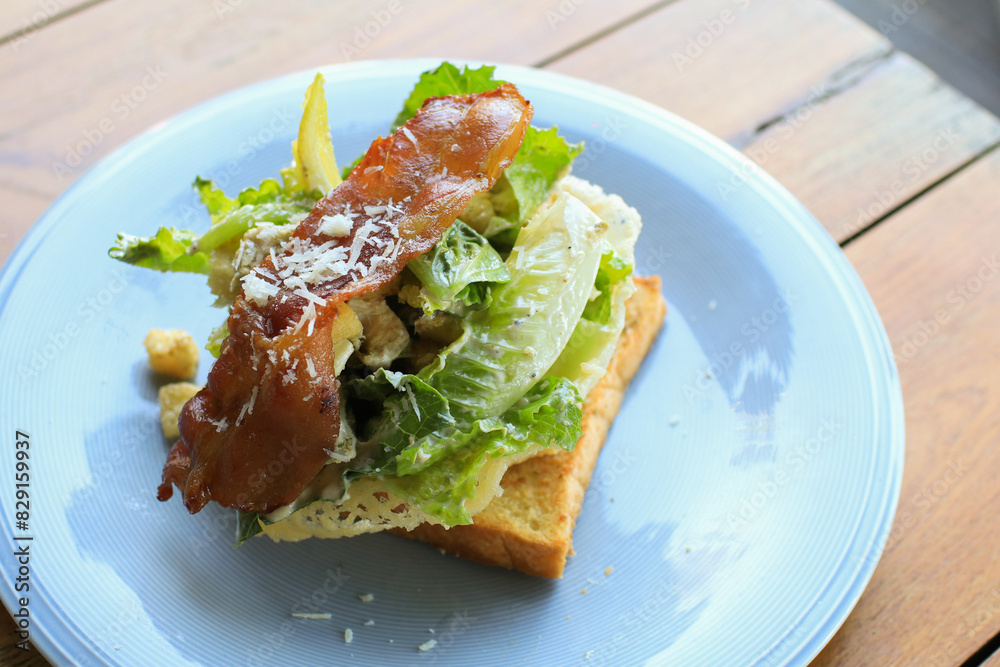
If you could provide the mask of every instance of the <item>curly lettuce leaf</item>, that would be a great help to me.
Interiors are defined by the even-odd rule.
[[[198,239],[197,246],[199,251],[209,252],[228,242],[241,238],[250,229],[261,223],[269,223],[277,225],[296,224],[307,215],[315,204],[315,200],[308,198],[299,198],[290,201],[284,200],[243,206],[220,217],[217,223]]]
[[[480,93],[496,89],[505,82],[492,77],[496,67],[484,66],[474,69],[464,66],[461,70],[451,63],[445,62],[435,69],[422,73],[420,77],[393,123],[392,130],[397,129],[414,116],[428,98],[449,95]]]
[[[606,324],[611,320],[613,298],[613,286],[623,281],[632,274],[632,266],[623,260],[609,245],[601,256],[601,263],[595,281],[595,288],[598,294],[589,301],[582,314],[582,318],[600,324]]]
[[[487,240],[466,224],[456,221],[444,234],[441,239],[429,252],[410,261],[407,265],[423,284],[424,311],[429,312],[441,310],[458,314],[488,306],[490,302],[490,285],[509,282],[510,274],[503,260]]]
[[[202,236],[193,231],[162,227],[152,236],[147,238],[119,233],[116,245],[109,250],[109,257],[137,266],[167,272],[210,273],[210,253],[218,247],[241,237],[250,228],[261,222],[280,224],[296,223],[311,210],[321,195],[318,191],[291,191],[273,179],[266,179],[256,188],[246,188],[234,198],[230,198],[210,180],[199,178],[193,184],[212,219],[212,226]]]
[[[126,263],[163,272],[183,272],[209,274],[209,257],[207,252],[189,252],[198,237],[190,231],[171,228],[160,228],[153,237],[144,238],[122,233],[118,233],[116,245],[108,251],[110,257]]]
[[[220,188],[216,187],[213,180],[209,179],[204,179],[198,175],[193,185],[194,189],[198,194],[202,203],[211,217],[213,221],[218,217],[227,213],[237,207],[237,201],[228,197]]]
[[[464,66],[460,71],[457,66],[445,61],[439,67],[422,73],[419,79],[390,127],[390,131],[394,131],[410,120],[429,98],[450,95],[480,93],[495,89],[506,82],[493,78],[494,66],[484,66],[474,69]],[[342,177],[346,179],[363,157],[363,154],[343,169]]]
[[[532,126],[527,130],[522,146],[511,165],[505,171],[505,176],[510,185],[517,204],[516,210],[506,212],[505,217],[519,226],[530,217],[546,198],[554,182],[583,150],[583,142],[572,144],[558,134],[558,127],[552,127],[542,130]]]
[[[384,401],[384,410],[371,440],[378,443],[379,456],[367,469],[349,472],[347,480],[371,474],[376,468],[385,485],[398,496],[448,525],[468,524],[472,521],[465,508],[465,501],[474,497],[479,472],[489,458],[513,455],[537,447],[559,447],[570,452],[581,435],[582,400],[575,386],[565,378],[547,378],[537,383],[514,405],[500,415],[465,421],[452,415],[449,402],[440,392],[416,376],[390,372],[383,369],[366,378],[353,382],[351,389],[356,398]]]
[[[369,428],[368,439],[377,443],[383,454],[378,466],[383,474],[396,474],[395,457],[413,443],[461,427],[459,423],[451,413],[449,401],[439,392],[418,376],[379,369],[369,376],[350,383],[350,391],[355,399],[377,403],[382,406],[381,414]]]
[[[465,507],[465,502],[475,496],[480,471],[488,459],[522,453],[536,447],[558,447],[571,452],[582,433],[581,424],[582,416],[581,399],[574,385],[563,378],[549,378],[537,384],[514,406],[498,417],[477,420],[465,429],[456,429],[419,440],[402,451],[396,458],[397,475],[384,478],[387,487],[394,493],[450,526],[472,523],[472,519]]]

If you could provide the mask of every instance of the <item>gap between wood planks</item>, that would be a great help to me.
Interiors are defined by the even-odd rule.
[[[0,46],[29,34],[40,30],[56,22],[109,0],[87,0],[87,1],[54,14],[38,24],[34,24],[0,37]]]
[[[661,0],[631,15],[626,17],[564,49],[531,65],[537,68],[543,68],[620,30],[680,0]]]
[[[878,68],[888,62],[897,50],[887,43],[885,49],[870,53],[846,65],[831,75],[822,85],[823,92],[818,98],[807,95],[771,118],[761,123],[746,135],[734,138],[731,145],[738,150],[752,143],[758,136],[800,111],[805,105],[825,101],[847,91],[862,82]],[[535,63],[534,67],[543,68],[628,26],[680,0],[660,0],[631,15],[626,17],[562,50]],[[918,200],[925,194],[952,177],[960,173],[980,159],[1000,146],[999,142],[988,146],[940,178],[931,183],[850,236],[841,241],[839,245],[843,248],[856,240],[887,218]],[[90,0],[55,14],[43,23],[16,31],[0,38],[0,47],[4,44],[107,1],[103,0]]]
[[[795,114],[807,104],[825,101],[850,89],[862,82],[876,70],[887,63],[898,50],[887,44],[885,49],[868,54],[846,65],[832,74],[822,85],[823,93],[817,98],[803,97],[784,111],[761,123],[746,136],[735,139],[731,145],[738,149],[749,145],[769,128],[780,123]],[[924,195],[950,179],[959,175],[972,165],[1000,148],[1000,141],[985,147],[967,160],[932,182],[839,243],[841,249],[855,241],[886,219],[921,199]],[[535,64],[539,68],[549,65],[671,4],[678,0],[667,0],[650,6]],[[958,667],[979,667],[996,654],[1000,653],[1000,632],[991,638]]]
[[[879,68],[888,63],[899,50],[888,45],[884,50],[868,54],[846,65],[835,72],[822,85],[823,92],[818,98],[805,96],[780,113],[761,123],[748,135],[734,139],[731,144],[738,149],[752,144],[756,138],[772,127],[792,117],[807,105],[825,101],[849,90],[862,82]],[[971,157],[884,213],[848,237],[839,242],[841,249],[855,241],[886,219],[919,200],[927,193],[959,174],[978,161],[1000,147],[1000,142],[996,142],[985,147]],[[991,641],[996,642],[994,649],[1000,648],[1000,634]],[[981,661],[961,665],[961,667],[973,667]],[[983,660],[990,656],[986,655]]]
[[[814,93],[809,92],[772,117],[758,124],[752,131],[732,139],[729,144],[738,150],[750,145],[767,130],[791,117],[808,105],[828,100],[853,88],[864,81],[881,67],[887,64],[899,51],[886,41],[885,47],[865,55],[841,67],[819,86],[823,92],[817,97]],[[999,141],[985,147],[971,157],[884,213],[839,243],[841,249],[855,241],[886,219],[923,197],[928,192],[960,173],[976,162],[1000,147]],[[534,66],[545,67],[631,24],[679,0],[666,0],[654,4],[538,62]],[[995,639],[1000,649],[1000,634]]]
[[[735,137],[730,144],[740,150],[751,144],[762,134],[770,128],[792,118],[802,109],[810,105],[818,105],[852,88],[860,83],[881,66],[889,62],[896,51],[887,44],[880,49],[866,54],[840,68],[818,87],[823,93],[814,95],[815,88],[784,110],[773,117],[761,123],[747,135]]]
[[[866,55],[853,62],[849,63],[832,75],[823,85],[823,94],[817,99],[805,97],[795,103],[783,112],[760,124],[746,137],[739,138],[733,142],[734,147],[739,148],[752,144],[754,140],[772,126],[779,124],[788,118],[792,117],[808,104],[825,101],[850,89],[863,81],[880,67],[889,62],[893,55],[897,54],[897,49],[890,47],[882,51]],[[924,195],[951,178],[956,176],[978,161],[1000,147],[1000,141],[987,146],[968,159],[884,213],[848,237],[839,242],[840,247],[844,248],[885,220],[917,201]],[[998,644],[993,648],[1000,648],[1000,635],[992,639]],[[962,667],[973,667],[982,661],[967,664],[963,663]]]
[[[985,158],[995,150],[1000,149],[1000,141],[987,146],[980,152],[957,166],[951,171],[929,184],[877,218],[873,219],[871,223],[863,227],[853,234],[841,241],[839,245],[844,248],[888,218],[895,215],[910,205],[918,202],[924,195],[950,179],[955,177],[980,160]],[[1000,634],[996,639],[1000,642]],[[980,663],[970,663],[975,666]],[[966,667],[965,662],[961,667]]]
[[[991,638],[965,661],[961,663],[958,667],[979,667],[996,655],[1000,655],[1000,632]]]

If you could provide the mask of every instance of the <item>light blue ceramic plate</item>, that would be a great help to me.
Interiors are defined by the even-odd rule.
[[[842,253],[805,209],[768,176],[748,173],[744,158],[714,138],[656,107],[605,88],[542,71],[501,66],[499,76],[517,83],[536,107],[536,125],[558,124],[568,138],[588,141],[575,172],[621,195],[641,212],[645,226],[637,254],[639,274],[660,274],[669,309],[666,325],[629,390],[594,475],[575,534],[575,550],[562,581],[546,581],[445,556],[426,546],[387,535],[283,545],[261,538],[233,550],[233,517],[215,506],[190,517],[177,500],[161,505],[154,497],[167,445],[159,434],[155,379],[147,370],[142,340],[150,327],[184,327],[202,341],[221,320],[201,277],[157,274],[117,264],[105,255],[118,230],[147,235],[161,225],[202,228],[208,223],[190,187],[195,174],[214,178],[231,193],[273,175],[289,161],[302,95],[313,73],[304,72],[237,91],[200,106],[138,137],[87,174],[46,213],[7,263],[0,282],[0,520],[5,545],[30,534],[31,639],[53,662],[68,664],[636,665],[805,665],[830,638],[856,602],[873,571],[892,520],[901,480],[904,446],[902,399],[889,345],[873,305]],[[349,161],[388,127],[418,74],[434,61],[363,62],[325,69],[336,153]],[[15,529],[15,431],[30,434],[30,522],[27,531]],[[3,602],[16,611],[16,565],[7,545],[1,551]],[[291,612],[330,612],[331,620],[293,620]],[[416,649],[431,638],[439,643],[429,652]]]

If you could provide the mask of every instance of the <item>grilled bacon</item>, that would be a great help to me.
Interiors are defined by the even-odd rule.
[[[429,250],[476,194],[489,190],[517,153],[533,111],[513,85],[506,85],[482,94],[430,98],[413,118],[388,137],[377,139],[351,175],[319,202],[278,255],[269,256],[243,280],[243,290],[229,313],[228,337],[203,389],[183,407],[179,422],[181,437],[169,454],[158,491],[159,500],[169,500],[176,484],[190,513],[198,512],[209,500],[244,511],[266,513],[292,502],[327,462],[340,428],[339,382],[334,369],[333,341],[348,299],[375,290],[398,274],[409,260]]]

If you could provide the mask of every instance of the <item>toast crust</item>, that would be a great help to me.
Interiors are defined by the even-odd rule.
[[[544,577],[560,578],[572,549],[572,533],[597,459],[611,425],[620,408],[625,389],[639,368],[662,324],[667,308],[660,292],[661,284],[659,276],[633,278],[637,290],[626,303],[625,325],[607,372],[592,391],[583,407],[582,436],[573,451],[545,450],[542,454],[509,468],[502,478],[503,493],[475,516],[473,524],[456,526],[447,529],[440,525],[422,524],[410,530],[392,529],[395,534],[423,541],[453,554],[483,563],[509,568]]]

